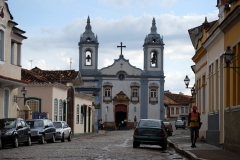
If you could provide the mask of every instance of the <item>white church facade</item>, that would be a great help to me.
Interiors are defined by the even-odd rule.
[[[100,108],[96,110],[95,117],[97,120],[102,119],[108,127],[115,127],[123,120],[125,120],[124,126],[129,127],[133,127],[134,123],[134,119],[138,121],[140,119],[164,119],[164,77],[163,63],[164,47],[163,38],[157,33],[157,29],[155,20],[153,17],[151,32],[146,37],[143,46],[144,55],[143,64],[143,69],[137,68],[130,64],[129,60],[125,59],[122,51],[123,45],[116,46],[122,48],[118,59],[115,59],[113,64],[104,68],[98,69],[98,56],[99,58],[98,49],[99,43],[97,38],[92,31],[90,23],[90,18],[88,17],[86,28],[84,33],[81,35],[79,44],[79,70],[86,88],[78,89],[81,91],[92,93],[94,92],[98,96],[93,105]]]

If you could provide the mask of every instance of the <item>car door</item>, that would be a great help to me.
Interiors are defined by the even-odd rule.
[[[63,127],[64,131],[65,138],[66,137],[68,137],[70,132],[69,133],[69,128],[67,124],[64,122],[62,122]]]
[[[48,120],[49,128],[51,135],[52,138],[53,136],[54,134],[55,136],[56,130],[56,129],[52,121],[50,120]]]
[[[18,140],[19,142],[23,142],[24,140],[24,126],[23,128],[22,124],[20,120],[17,120],[16,130],[18,134]]]
[[[51,136],[51,132],[49,124],[47,119],[45,120],[44,121],[44,128],[45,136],[45,140],[48,140],[52,138]]]
[[[29,130],[30,130],[27,124],[22,120],[20,120],[21,123],[23,127],[23,133],[24,131],[23,139],[24,143],[26,141],[28,141],[29,134]]]

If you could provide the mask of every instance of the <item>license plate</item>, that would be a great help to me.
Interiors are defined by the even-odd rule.
[[[155,132],[147,130],[143,132],[145,133],[143,134],[153,134]]]

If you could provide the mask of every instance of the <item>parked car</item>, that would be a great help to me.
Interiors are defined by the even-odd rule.
[[[154,119],[140,119],[134,131],[133,138],[133,148],[136,148],[140,146],[140,144],[159,145],[165,150],[167,147],[167,138],[168,136],[164,125],[162,120]]]
[[[163,122],[165,126],[168,136],[172,136],[173,128],[171,123],[166,121],[164,122]]]
[[[19,118],[3,118],[5,119],[0,119],[0,123],[1,139],[2,146],[10,144],[15,148],[19,147],[19,143],[24,143],[29,146],[31,145],[31,134],[29,126],[26,123],[23,119]]]
[[[185,121],[178,119],[177,121],[176,119],[175,126],[176,129],[181,128],[185,129],[186,126]]]
[[[72,131],[70,126],[64,121],[57,121],[52,123],[54,124],[54,125],[56,129],[56,135],[55,139],[57,140],[61,140],[61,142],[64,142],[66,138],[67,139],[69,140],[67,141],[71,141],[72,137]]]
[[[182,120],[185,120],[186,118],[186,116],[184,115],[180,115],[180,119]]]
[[[55,141],[56,133],[56,129],[53,123],[50,119],[31,119],[33,120],[28,120],[26,121],[29,126],[30,126],[31,132],[31,138],[33,142],[37,141],[41,144],[44,144],[45,142],[45,141],[54,143]]]
[[[1,129],[0,131],[0,151],[2,149],[2,145],[1,138]]]

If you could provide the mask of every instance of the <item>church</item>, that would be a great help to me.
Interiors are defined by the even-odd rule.
[[[134,121],[138,121],[140,119],[160,119],[164,120],[165,111],[164,104],[164,74],[163,65],[164,45],[163,38],[157,32],[155,17],[152,21],[151,31],[145,38],[143,45],[143,70],[130,64],[129,60],[125,59],[121,49],[125,47],[122,43],[118,46],[121,50],[119,55],[112,65],[99,69],[98,68],[98,57],[101,56],[98,52],[99,44],[97,36],[93,33],[91,24],[90,23],[90,18],[88,17],[84,33],[80,35],[79,50],[79,71],[86,88],[76,88],[76,90],[87,92],[94,92],[96,98],[93,104],[96,108],[95,117],[97,120],[102,119],[106,127],[116,127],[122,121],[124,121],[124,127],[134,127]]]

